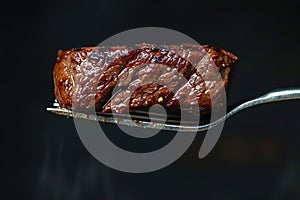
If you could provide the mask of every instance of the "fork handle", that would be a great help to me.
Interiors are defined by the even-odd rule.
[[[292,88],[288,89],[280,89],[272,91],[260,97],[264,99],[265,103],[272,102],[288,100],[300,99],[300,88]]]
[[[225,118],[227,118],[226,119],[235,114],[247,108],[262,104],[268,103],[281,101],[290,100],[300,99],[300,88],[292,88],[288,89],[278,89],[270,92],[264,95],[254,99],[246,102],[238,106],[228,113],[227,114]]]

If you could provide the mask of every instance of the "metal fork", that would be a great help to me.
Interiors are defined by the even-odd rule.
[[[103,116],[91,114],[81,113],[69,110],[64,108],[60,108],[57,102],[53,103],[54,108],[47,108],[47,111],[59,115],[64,115],[64,116],[103,122],[114,123],[135,127],[150,128],[172,131],[193,132],[198,132],[205,131],[214,127],[215,127],[222,122],[237,113],[250,107],[256,106],[257,105],[275,102],[282,101],[300,99],[300,88],[294,88],[292,89],[280,89],[269,92],[264,95],[248,101],[244,102],[237,106],[225,115],[217,120],[213,122],[207,124],[196,126],[186,126],[154,122],[155,121],[143,121],[143,119],[138,120],[134,120],[126,118],[121,116],[120,114],[118,118],[110,116]]]

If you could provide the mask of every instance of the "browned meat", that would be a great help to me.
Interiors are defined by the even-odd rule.
[[[162,46],[145,44],[140,44],[132,48],[124,46],[103,48],[105,47],[89,47],[58,52],[58,56],[53,75],[54,77],[55,95],[61,107],[70,109],[83,110],[95,109],[99,112],[110,112],[113,108],[116,112],[121,113],[126,109],[137,109],[143,109],[148,108],[155,104],[160,104],[169,109],[176,109],[180,106],[185,107],[193,107],[195,102],[186,97],[192,94],[197,98],[198,105],[202,108],[208,108],[212,105],[211,97],[217,101],[220,95],[220,89],[222,86],[227,87],[229,78],[229,74],[232,68],[233,64],[237,61],[237,57],[230,53],[219,48],[187,44],[178,46],[176,45]],[[215,70],[221,73],[222,80],[217,82]],[[112,92],[117,90],[117,94]]]

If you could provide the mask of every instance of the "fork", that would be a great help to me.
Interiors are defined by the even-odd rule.
[[[104,122],[119,124],[134,127],[151,128],[172,131],[192,132],[196,132],[207,131],[207,130],[217,126],[219,124],[239,112],[251,107],[263,104],[282,101],[300,99],[300,88],[291,88],[287,89],[279,89],[271,91],[261,96],[245,102],[238,105],[225,115],[217,120],[210,123],[205,124],[196,126],[180,125],[170,124],[164,123],[154,122],[155,119],[151,121],[145,121],[140,116],[139,119],[132,120],[131,118],[125,118],[127,116],[117,115],[121,117],[105,116],[101,115],[89,114],[77,112],[63,108],[60,108],[57,102],[53,103],[54,108],[47,108],[47,111],[59,115],[63,115],[69,117]]]

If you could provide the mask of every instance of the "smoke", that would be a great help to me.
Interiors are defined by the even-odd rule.
[[[86,157],[81,157],[77,150],[72,152],[76,154],[74,159],[70,159],[75,156],[71,154],[69,144],[66,145],[63,137],[57,138],[46,137],[45,140],[45,154],[43,164],[39,173],[38,174],[38,182],[37,186],[38,194],[38,199],[49,200],[64,200],[69,199],[73,200],[86,199],[107,199],[111,200],[115,199],[113,195],[113,186],[110,174],[108,169],[92,159],[86,160]]]

